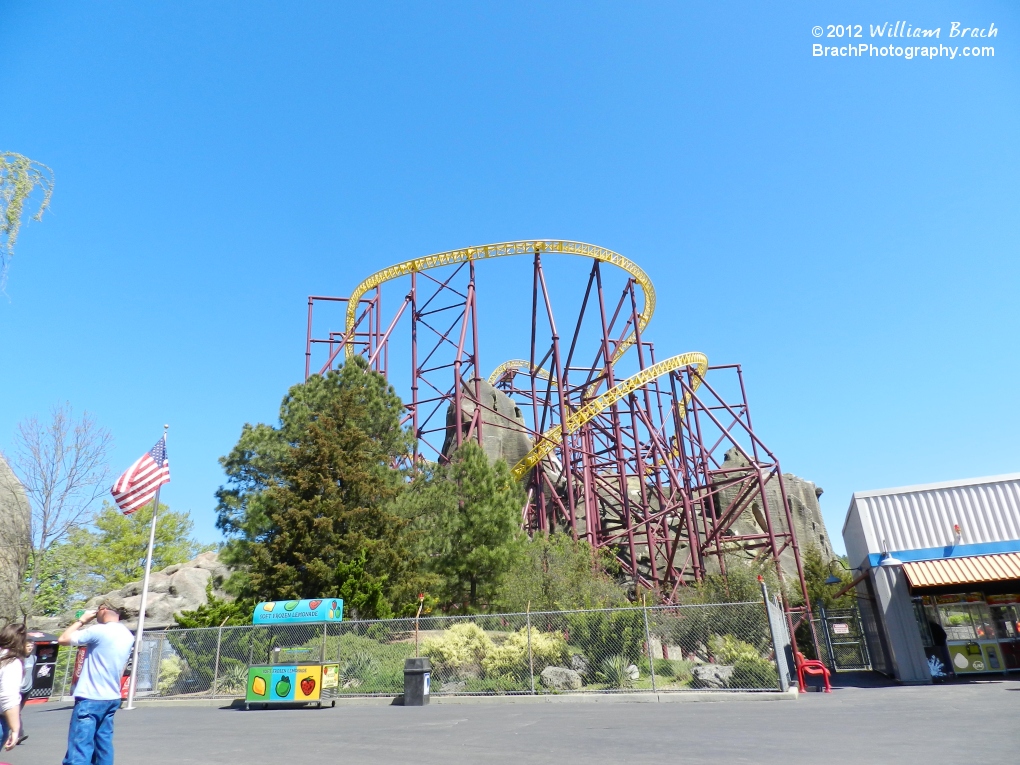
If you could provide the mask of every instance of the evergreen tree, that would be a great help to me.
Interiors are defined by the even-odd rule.
[[[415,559],[406,535],[408,521],[388,509],[404,487],[404,475],[394,464],[407,453],[408,435],[400,428],[401,402],[384,379],[357,356],[339,371],[292,388],[281,408],[281,427],[246,427],[237,448],[223,461],[234,486],[221,490],[219,527],[235,535],[230,552],[233,561],[248,564],[237,590],[247,600],[277,600],[316,597],[344,597],[350,617],[383,618],[412,609],[420,583]]]
[[[279,427],[265,424],[245,424],[238,442],[229,454],[219,460],[227,475],[227,484],[217,491],[217,526],[231,541],[225,554],[239,564],[244,562],[247,554],[243,542],[253,540],[266,530],[267,524],[264,493],[269,487],[281,485],[283,464],[293,447],[298,445],[310,423],[347,389],[357,390],[357,409],[351,413],[360,429],[394,460],[410,451],[411,435],[399,426],[404,410],[402,402],[382,375],[370,371],[363,357],[355,356],[338,371],[329,371],[325,376],[315,375],[290,389],[280,405]]]
[[[852,608],[855,604],[856,593],[852,590],[837,598],[832,597],[838,592],[853,581],[853,572],[848,571],[836,559],[828,563],[817,546],[809,545],[803,552],[802,559],[805,581],[811,606],[814,610],[820,602],[826,608]],[[798,586],[793,599],[800,603],[803,599]],[[840,581],[835,584],[826,584],[831,575]]]
[[[413,520],[421,533],[419,544],[435,582],[430,593],[444,611],[476,612],[490,608],[494,603],[502,580],[521,561],[526,537],[519,526],[525,498],[520,486],[513,480],[505,461],[490,465],[484,452],[477,443],[468,440],[453,454],[448,464],[435,467],[418,478],[398,504],[401,514]]]
[[[554,533],[549,535],[538,534],[524,545],[524,555],[502,581],[497,597],[500,609],[515,612],[523,611],[529,606],[534,611],[543,611],[629,606],[625,588],[614,580],[614,576],[619,570],[619,564],[609,550],[595,550],[583,540],[575,540],[567,533]]]

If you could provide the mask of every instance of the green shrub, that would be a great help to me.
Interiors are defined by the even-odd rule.
[[[494,648],[493,642],[479,626],[471,622],[463,622],[456,624],[445,630],[441,636],[426,638],[421,644],[421,653],[429,658],[438,668],[457,669],[470,665],[481,666],[483,658]]]
[[[601,662],[596,673],[596,679],[610,688],[629,688],[633,686],[633,682],[627,669],[632,663],[626,656],[620,654],[608,657]]]
[[[178,656],[174,655],[160,660],[158,681],[157,685],[160,695],[169,695],[173,692],[174,688],[184,669],[184,665],[182,661]]]
[[[481,662],[486,678],[505,677],[519,679],[529,674],[528,639],[527,629],[523,628],[519,631],[510,634],[503,640],[491,648]],[[565,664],[568,657],[567,644],[559,633],[544,633],[533,629],[531,633],[531,651],[536,675],[548,666]]]
[[[734,664],[734,670],[727,683],[729,688],[739,689],[778,688],[778,676],[775,665],[770,661],[759,657],[738,659]]]
[[[350,652],[347,656],[341,656],[339,660],[339,677],[341,683],[348,683],[355,680],[362,684],[370,681],[379,673],[382,668],[381,662],[368,650],[361,649]]]
[[[723,636],[713,635],[709,638],[708,645],[709,650],[720,664],[735,664],[740,661],[750,661],[760,659],[760,655],[754,646],[738,639],[732,635],[728,634]]]
[[[683,683],[691,679],[691,663],[685,660],[669,659],[654,659],[654,668],[656,677],[669,683]],[[647,658],[643,658],[638,665],[643,674],[650,674]]]
[[[405,658],[412,657],[414,650],[413,643],[401,641],[385,642],[365,636],[350,633],[339,636],[327,638],[326,660],[338,662],[341,681],[340,693],[400,693],[403,687],[403,668]],[[382,637],[388,634],[381,631],[367,632]]]
[[[624,656],[628,664],[635,663],[644,655],[643,647],[645,639],[644,623],[641,611],[637,608],[611,612],[579,612],[566,614],[570,648],[580,651],[589,661],[586,680],[595,681],[599,669],[595,665],[600,657]]]
[[[243,695],[246,690],[248,671],[248,667],[237,661],[222,659],[217,682],[216,692],[220,694],[233,695]]]

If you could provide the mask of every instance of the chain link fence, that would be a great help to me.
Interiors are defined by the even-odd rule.
[[[420,654],[432,660],[431,693],[437,695],[532,694],[586,692],[774,691],[781,688],[766,605],[762,601],[706,605],[670,606],[463,616],[424,616],[416,624],[414,619],[359,621],[311,625],[251,626],[169,630],[145,635],[136,686],[138,697],[243,697],[250,664],[324,662],[339,665],[339,696],[397,696],[402,694],[404,660]],[[54,696],[67,695],[71,673],[60,666]]]
[[[873,669],[864,634],[863,622],[858,608],[840,609],[827,609],[819,605],[816,611],[818,618],[814,620],[816,631],[819,636],[820,659],[833,671],[865,671]]]

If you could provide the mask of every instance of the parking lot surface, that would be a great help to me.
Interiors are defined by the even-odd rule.
[[[421,709],[396,706],[349,706],[326,709],[243,710],[187,707],[152,707],[118,712],[116,719],[116,761],[122,765],[275,765],[279,763],[416,763],[444,765],[459,763],[746,763],[794,765],[823,762],[914,763],[1010,762],[1016,759],[1020,713],[1020,679],[999,679],[940,686],[838,687],[833,694],[809,693],[794,702],[766,703],[725,698],[713,703],[667,704],[617,703],[432,705]],[[58,764],[64,754],[70,704],[51,703],[26,709],[28,741],[0,758],[15,765]]]

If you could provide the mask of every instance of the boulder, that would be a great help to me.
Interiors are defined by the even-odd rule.
[[[691,667],[692,681],[692,686],[701,688],[716,689],[726,688],[729,680],[733,673],[734,669],[732,665],[708,664],[702,664]]]
[[[824,561],[828,562],[836,558],[821,512],[819,500],[823,490],[811,482],[790,473],[784,473],[782,478],[793,520],[794,530],[802,555],[812,547],[818,549]],[[766,529],[767,523],[759,497],[753,497],[731,528],[734,535],[763,533]],[[772,480],[766,487],[766,499],[774,528],[781,529],[787,527],[778,483]],[[746,467],[750,464],[737,449],[733,448],[726,452],[722,469],[735,470]],[[780,561],[784,575],[796,580],[797,572],[792,546],[781,554]],[[733,500],[737,488],[725,488],[720,491],[720,504],[724,506]],[[750,550],[745,552],[748,559],[754,558],[754,551]]]
[[[212,583],[214,593],[219,597],[227,597],[220,588],[231,572],[219,559],[215,552],[210,551],[199,555],[191,561],[170,566],[151,574],[146,609],[145,629],[162,629],[176,625],[175,616],[183,611],[191,611],[208,602],[207,586]],[[133,630],[137,625],[141,599],[142,581],[130,583],[119,589],[93,598],[85,605],[85,610],[92,610],[104,599],[110,600],[115,607],[123,608],[128,614],[123,621],[128,628]],[[34,626],[52,631],[73,621],[74,613],[70,612],[60,617],[35,620]]]
[[[503,392],[497,389],[486,380],[478,379],[478,384],[481,413],[481,425],[482,446],[490,463],[494,463],[501,458],[505,460],[511,468],[531,450],[532,444],[527,432],[523,415],[513,400]],[[479,407],[475,397],[474,381],[462,385],[461,433],[465,436],[476,411]],[[442,451],[448,456],[456,449],[456,409],[452,403],[448,405],[446,435]]]
[[[25,575],[31,547],[30,528],[30,507],[23,485],[0,454],[0,623],[20,620],[21,616],[18,608],[20,587]]]
[[[579,690],[582,686],[582,681],[581,676],[578,672],[568,668],[552,666],[548,666],[540,673],[540,679],[543,686],[552,690],[561,691]]]
[[[632,664],[625,669],[627,675],[631,681],[636,681],[640,679],[640,670],[636,665]]]
[[[590,664],[586,656],[582,654],[573,654],[570,659],[570,668],[582,675],[586,674],[588,672]]]

